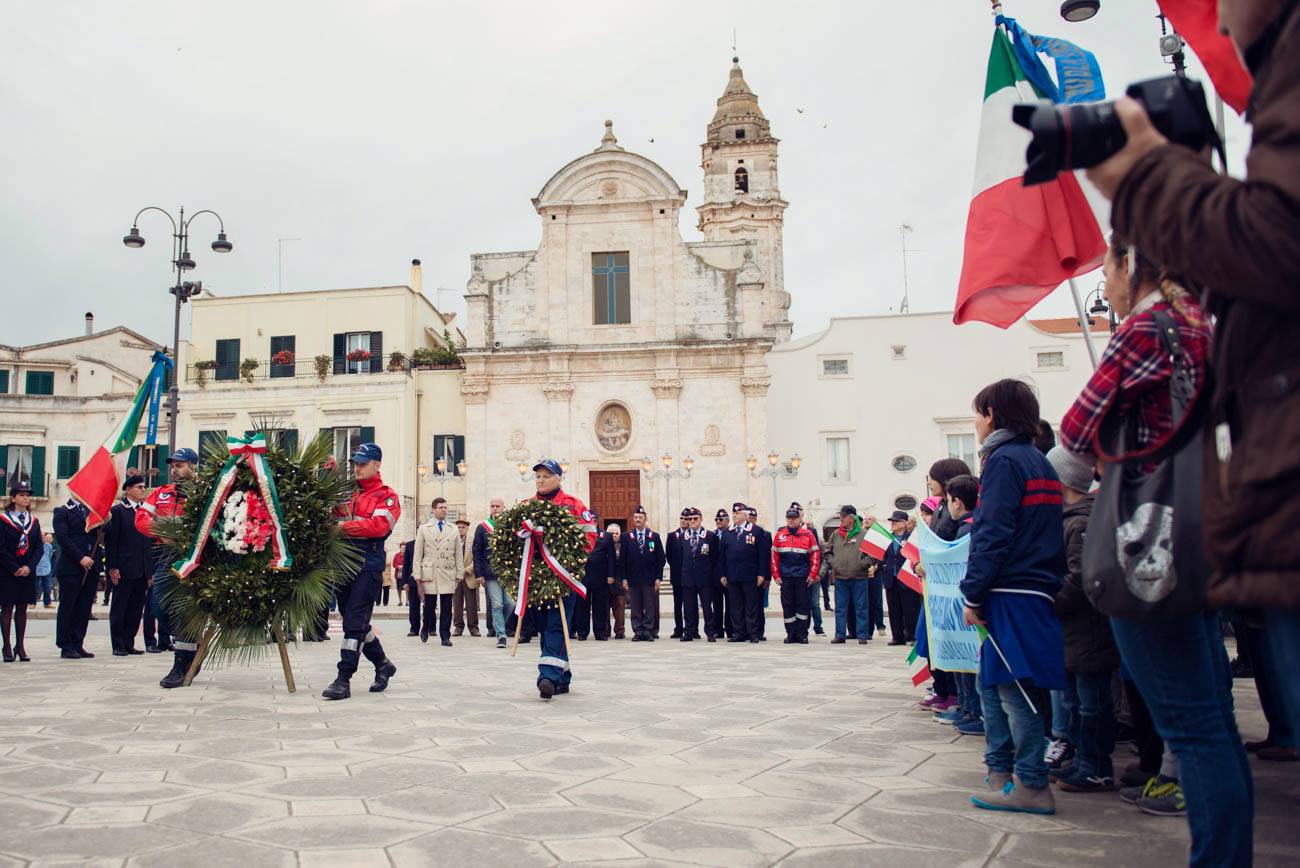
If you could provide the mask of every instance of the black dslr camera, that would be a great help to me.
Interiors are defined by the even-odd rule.
[[[1074,105],[1019,104],[1012,108],[1012,121],[1032,132],[1033,138],[1026,152],[1027,170],[1022,178],[1026,186],[1044,183],[1053,179],[1059,172],[1095,166],[1120,150],[1126,144],[1127,136],[1115,111],[1113,102]],[[1222,144],[1208,112],[1204,90],[1199,82],[1174,75],[1131,84],[1125,93],[1143,105],[1155,128],[1171,141],[1199,152],[1209,144],[1222,152]]]

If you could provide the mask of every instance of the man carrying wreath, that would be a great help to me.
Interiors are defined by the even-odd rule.
[[[571,594],[564,594],[560,604],[565,607],[563,619],[558,607],[536,611],[535,618],[541,641],[537,686],[541,699],[550,700],[554,695],[568,693],[572,676],[565,642],[564,621],[572,617],[574,599]],[[562,468],[554,459],[543,459],[533,467],[536,484],[536,499],[548,501],[567,510],[577,521],[586,536],[585,551],[590,552],[596,540],[597,532],[594,516],[582,501],[561,489]]]

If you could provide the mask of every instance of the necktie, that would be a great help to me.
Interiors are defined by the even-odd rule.
[[[440,533],[443,532],[444,528],[444,522],[441,520],[439,520],[438,525],[438,529]]]
[[[645,549],[644,531],[638,531],[638,538],[639,548],[643,554]]]
[[[693,553],[697,551],[699,542],[698,537],[698,532],[692,530],[691,539],[691,548]]]

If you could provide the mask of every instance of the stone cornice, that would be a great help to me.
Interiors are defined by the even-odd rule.
[[[549,401],[567,401],[571,399],[575,388],[571,382],[545,382],[542,386],[543,391]]]
[[[675,399],[679,397],[683,388],[683,383],[681,379],[656,379],[651,382],[651,388],[657,398],[668,399]]]
[[[748,397],[761,397],[766,395],[770,386],[770,378],[765,377],[761,378],[755,377],[743,377],[740,382],[742,393]]]
[[[481,404],[486,403],[489,392],[489,387],[487,383],[483,382],[463,382],[460,388],[460,392],[466,404]]]

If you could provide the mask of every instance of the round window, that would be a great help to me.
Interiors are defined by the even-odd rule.
[[[906,473],[915,469],[917,465],[916,459],[909,455],[899,455],[892,460],[892,465],[895,470]]]
[[[894,501],[894,507],[905,512],[909,512],[918,506],[918,501],[916,497],[909,495],[898,496]]]

